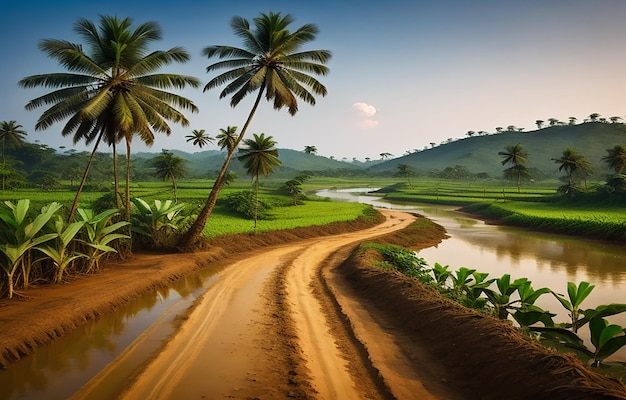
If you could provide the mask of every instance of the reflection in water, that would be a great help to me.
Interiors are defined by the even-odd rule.
[[[32,355],[15,363],[5,370],[0,370],[0,400],[19,399],[68,399],[82,386],[125,350],[150,327],[153,335],[143,339],[143,343],[124,367],[130,371],[124,377],[132,374],[133,369],[150,356],[170,334],[174,332],[176,315],[187,309],[196,298],[203,293],[212,282],[211,278],[220,267],[211,269],[188,275],[178,280],[169,288],[160,288],[133,301],[116,311],[77,329],[67,336],[55,340]]]
[[[489,273],[491,277],[498,277],[508,273],[512,279],[525,277],[532,281],[534,288],[547,287],[565,295],[568,282],[588,281],[597,286],[583,304],[583,308],[592,308],[601,304],[626,303],[626,246],[595,241],[535,232],[516,228],[490,225],[454,211],[452,207],[415,204],[396,204],[383,201],[381,197],[353,194],[375,189],[354,189],[350,192],[338,191],[318,191],[319,196],[371,204],[378,207],[397,209],[420,214],[445,227],[450,237],[435,247],[421,250],[418,254],[432,266],[436,262],[448,266],[454,271],[463,266]],[[545,295],[536,302],[539,306],[561,314],[557,316],[557,322],[564,322],[566,317],[561,311],[562,307],[553,296]],[[612,322],[626,327],[626,313],[607,318]],[[626,349],[619,353],[619,359],[626,360]]]

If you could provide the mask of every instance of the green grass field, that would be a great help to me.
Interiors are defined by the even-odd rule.
[[[577,199],[566,201],[556,195],[556,189],[561,183],[557,181],[528,182],[519,189],[510,182],[496,181],[450,181],[428,178],[412,178],[408,181],[400,178],[335,178],[313,177],[304,183],[303,188],[309,195],[308,200],[302,206],[290,206],[289,196],[278,194],[278,190],[285,181],[271,178],[261,180],[261,198],[274,205],[268,219],[259,221],[257,231],[287,229],[357,219],[368,207],[357,204],[318,199],[310,195],[318,190],[330,188],[352,188],[356,187],[383,188],[381,192],[388,201],[403,203],[409,202],[454,205],[487,218],[497,219],[504,223],[553,232],[574,234],[591,237],[626,240],[626,202],[618,196],[608,202],[606,196],[587,194]],[[253,221],[230,213],[218,200],[218,205],[205,230],[206,236],[213,237],[226,234],[254,231]],[[0,200],[10,200],[14,202],[22,198],[29,198],[37,208],[54,200],[69,206],[74,198],[74,192],[66,185],[66,189],[44,192],[34,189],[26,189],[0,192]],[[209,180],[186,180],[178,182],[177,201],[197,206],[204,204],[213,182]],[[131,186],[131,196],[141,198],[147,201],[174,199],[170,182],[134,182]],[[247,179],[240,179],[222,190],[220,198],[234,192],[251,189],[251,182]],[[107,192],[82,192],[81,207],[88,207]]]

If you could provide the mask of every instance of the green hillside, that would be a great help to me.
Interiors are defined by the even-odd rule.
[[[435,170],[442,170],[448,167],[463,166],[473,173],[485,172],[494,177],[500,177],[504,168],[501,164],[502,157],[497,154],[508,145],[522,144],[525,150],[530,152],[526,166],[530,168],[535,168],[550,176],[560,176],[557,165],[552,159],[560,157],[565,149],[569,147],[575,148],[591,162],[595,173],[601,176],[607,172],[601,158],[607,154],[605,150],[619,144],[626,144],[626,128],[625,124],[592,123],[585,124],[556,126],[528,132],[506,132],[485,136],[470,137],[384,162],[369,168],[370,172],[377,173],[396,170],[398,164],[407,164],[417,171],[424,172]]]
[[[367,164],[363,163],[349,163],[332,159],[325,157],[289,149],[279,149],[279,158],[283,165],[277,168],[272,176],[290,176],[302,172],[317,172],[333,170],[355,169],[363,171],[366,166],[373,165],[375,162]],[[211,150],[193,153],[188,153],[177,150],[170,150],[173,154],[186,160],[186,167],[189,173],[193,173],[202,174],[208,171],[216,171],[220,169],[224,160],[225,153],[217,150]],[[245,175],[245,170],[239,161],[235,157],[232,162],[230,169],[241,175]],[[145,152],[133,154],[133,158],[146,160],[155,157],[159,153],[152,153]]]

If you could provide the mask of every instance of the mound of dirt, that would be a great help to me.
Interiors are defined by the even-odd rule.
[[[584,366],[575,356],[568,354],[556,354],[524,336],[508,323],[477,313],[441,296],[436,291],[423,285],[418,281],[396,272],[384,271],[373,266],[379,256],[374,250],[357,251],[338,269],[363,302],[377,309],[394,328],[408,333],[424,346],[425,342],[432,355],[443,363],[452,375],[450,385],[456,385],[472,399],[570,399],[626,399],[626,390],[621,382],[598,374]]]

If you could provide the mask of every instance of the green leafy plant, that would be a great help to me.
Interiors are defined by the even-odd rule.
[[[22,266],[24,285],[27,288],[30,269],[30,263],[24,260],[26,254],[33,248],[56,237],[56,233],[38,235],[42,229],[61,207],[59,203],[54,202],[42,208],[40,213],[30,222],[27,216],[31,200],[23,199],[14,204],[8,200],[3,203],[9,208],[0,208],[0,219],[3,223],[0,232],[1,237],[0,248],[0,266],[5,273],[8,286],[7,298],[12,299],[14,292],[14,275],[17,269]]]
[[[158,248],[164,248],[172,246],[177,239],[177,234],[191,216],[185,216],[182,213],[185,208],[185,203],[175,203],[171,200],[167,200],[163,202],[159,200],[154,200],[152,205],[140,198],[130,199],[135,206],[135,211],[132,216],[132,231],[142,236],[146,244],[151,247]]]
[[[593,355],[593,366],[599,366],[602,361],[613,354],[626,345],[626,330],[619,325],[609,324],[609,322],[603,318],[592,318],[589,323],[591,335],[591,341],[595,348]]]
[[[85,272],[89,273],[93,270],[99,269],[99,264],[100,260],[105,254],[118,252],[116,249],[110,246],[111,242],[121,239],[130,239],[128,235],[115,232],[131,223],[127,221],[123,221],[112,223],[111,222],[114,217],[121,214],[122,209],[109,209],[95,215],[93,210],[79,208],[77,211],[78,219],[84,223],[84,233],[82,242],[88,246],[87,254],[89,259]]]
[[[571,327],[573,333],[577,333],[578,329],[587,321],[580,317],[580,305],[589,295],[591,293],[595,286],[585,281],[581,281],[578,286],[572,282],[568,282],[567,286],[568,300],[563,295],[550,291],[568,312],[571,320],[571,322],[565,326]]]
[[[88,255],[72,250],[70,245],[84,224],[83,221],[68,223],[67,224],[61,216],[57,216],[52,225],[55,239],[51,244],[43,244],[35,248],[46,255],[52,262],[55,270],[54,275],[53,282],[58,283],[62,282],[64,272],[69,268],[73,261],[81,257],[86,257]]]

